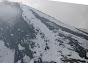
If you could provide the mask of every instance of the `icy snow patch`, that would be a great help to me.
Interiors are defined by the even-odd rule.
[[[23,50],[26,49],[19,44],[18,46],[19,50]]]
[[[88,58],[88,51],[86,55]]]

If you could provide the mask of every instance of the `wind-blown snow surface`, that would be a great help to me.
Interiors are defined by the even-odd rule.
[[[58,21],[52,17],[49,16],[37,10],[25,5],[17,3],[8,2],[4,2],[0,4],[0,41],[0,63],[47,63],[61,63],[61,58],[63,58],[64,60],[65,57],[79,60],[88,61],[88,33],[84,32],[81,30],[77,28],[72,27],[68,25],[64,24],[59,21]]]

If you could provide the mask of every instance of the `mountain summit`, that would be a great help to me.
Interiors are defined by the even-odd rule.
[[[26,5],[14,2],[6,2],[8,1],[0,3],[0,63],[61,63],[67,61],[65,62],[74,63],[84,63],[88,62],[88,32],[86,32],[83,30],[67,25],[59,21],[52,17],[37,10]]]

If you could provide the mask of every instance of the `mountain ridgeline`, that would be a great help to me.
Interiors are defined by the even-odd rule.
[[[81,63],[86,62],[84,63],[88,62],[88,32],[85,31],[71,26],[65,24],[59,21],[52,17],[26,5],[15,2],[9,2],[5,1],[5,2],[0,3],[0,63],[60,63],[64,61],[61,59],[67,60],[71,63],[75,63],[76,62]],[[70,58],[71,60],[71,61],[69,60]]]

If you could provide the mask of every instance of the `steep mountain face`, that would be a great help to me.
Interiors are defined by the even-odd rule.
[[[4,3],[0,3],[0,63],[61,63],[62,61],[62,59],[75,59],[75,61],[79,60],[80,62],[78,63],[83,63],[83,61],[88,62],[88,32],[84,32],[83,30],[73,27],[70,26],[60,22],[52,17],[49,16],[37,10],[25,5],[17,3],[9,2],[2,2]]]

